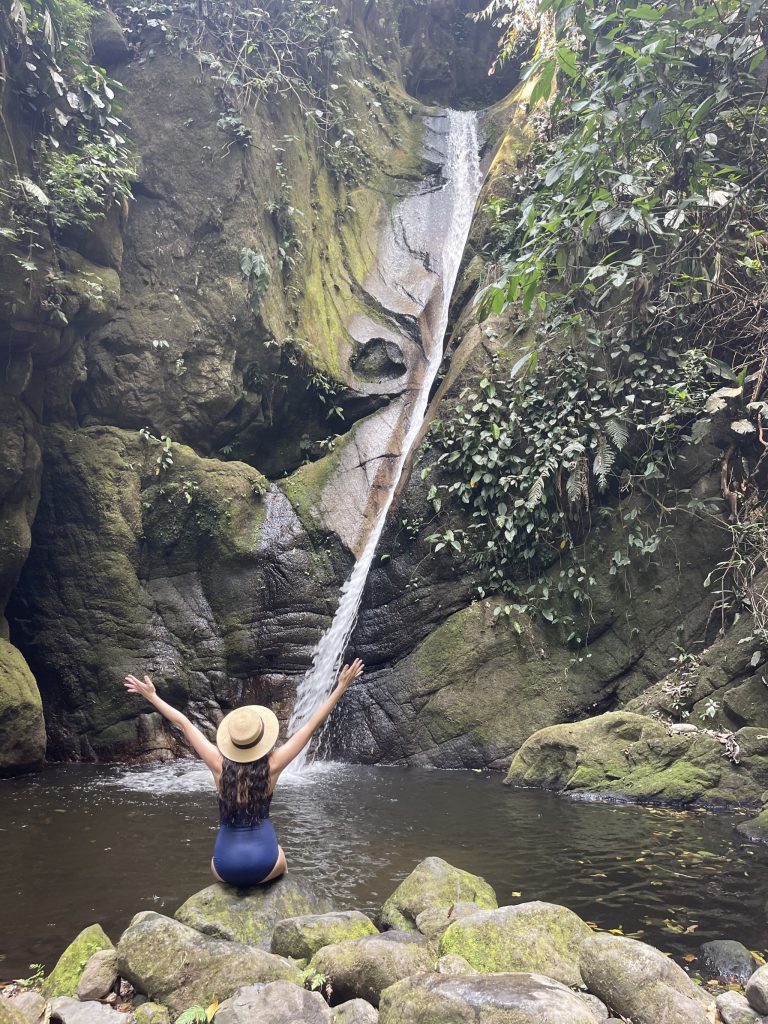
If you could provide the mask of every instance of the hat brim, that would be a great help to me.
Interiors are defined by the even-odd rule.
[[[231,761],[238,763],[250,763],[263,757],[272,750],[277,740],[279,732],[279,721],[272,710],[263,706],[255,705],[247,706],[258,713],[264,723],[264,732],[257,744],[246,749],[237,747],[231,740],[226,723],[233,711],[223,718],[217,729],[216,742],[217,747],[222,754]]]

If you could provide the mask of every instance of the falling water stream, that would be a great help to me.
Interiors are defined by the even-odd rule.
[[[483,177],[480,164],[477,114],[473,111],[446,110],[441,116],[426,119],[426,129],[442,165],[442,178],[437,188],[431,182],[399,202],[392,215],[393,232],[384,239],[387,290],[413,304],[415,297],[413,283],[414,253],[422,253],[423,265],[432,280],[418,319],[425,366],[405,397],[401,427],[403,437],[399,459],[363,549],[348,580],[342,588],[340,601],[332,622],[313,652],[312,666],[299,685],[288,731],[289,735],[304,724],[326,698],[334,683],[356,619],[363,590],[398,482],[425,416],[431,386],[440,364],[451,299]],[[306,771],[306,751],[291,765],[291,773]]]

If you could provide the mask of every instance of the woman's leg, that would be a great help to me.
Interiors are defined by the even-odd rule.
[[[217,872],[215,867],[213,857],[210,866],[213,877],[218,881],[223,883],[224,881]]]
[[[287,872],[287,863],[284,852],[281,846],[278,846],[279,853],[278,858],[272,871],[261,882],[266,882],[272,880],[281,876]]]

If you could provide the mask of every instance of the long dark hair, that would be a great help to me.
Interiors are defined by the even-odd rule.
[[[267,816],[270,784],[270,771],[268,755],[247,763],[237,763],[222,755],[223,766],[219,787],[219,797],[222,821],[229,825],[241,824],[246,825],[254,825]]]

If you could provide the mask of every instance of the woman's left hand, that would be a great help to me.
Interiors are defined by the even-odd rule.
[[[138,694],[148,700],[156,693],[156,688],[149,676],[144,676],[143,682],[133,675],[129,675],[125,677],[124,683],[126,690],[130,693]]]

